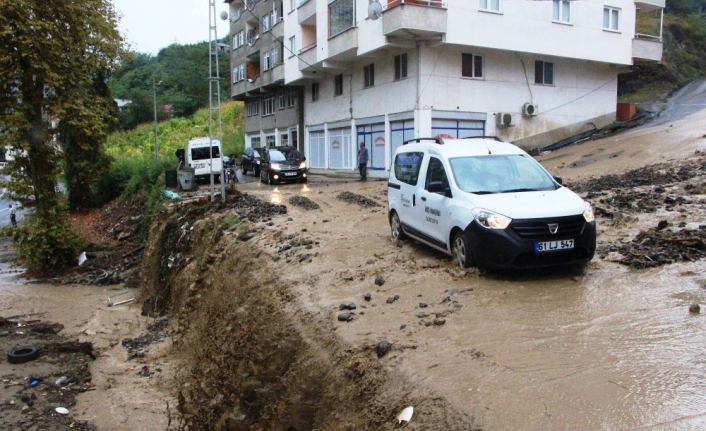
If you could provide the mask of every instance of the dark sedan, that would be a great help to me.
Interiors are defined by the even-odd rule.
[[[305,159],[294,146],[282,146],[280,147],[263,148],[260,161],[260,180],[269,184],[283,182],[296,181],[307,182],[307,171]]]
[[[260,171],[260,148],[246,148],[243,153],[241,159],[241,164],[242,174],[245,175],[249,171],[253,173],[253,177],[259,175]]]

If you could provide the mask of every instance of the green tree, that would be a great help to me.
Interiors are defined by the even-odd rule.
[[[96,80],[99,75],[108,76],[115,69],[122,51],[122,39],[117,29],[117,16],[110,0],[0,0],[0,84],[0,124],[3,128],[0,144],[15,151],[16,159],[7,165],[5,173],[11,175],[7,187],[23,205],[34,209],[34,218],[26,228],[20,229],[14,235],[20,257],[31,269],[53,272],[75,260],[75,240],[70,231],[64,200],[56,190],[56,178],[63,151],[57,144],[58,124],[66,124],[78,140],[97,142],[106,133],[107,105],[96,101],[102,97],[97,91]]]

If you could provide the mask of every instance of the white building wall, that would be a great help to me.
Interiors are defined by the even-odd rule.
[[[448,8],[447,33],[444,40],[448,43],[476,46],[512,51],[532,53],[626,65],[632,64],[632,40],[635,28],[635,3],[631,0],[587,0],[571,2],[571,24],[565,24],[552,22],[553,1],[501,1],[500,13],[479,12],[479,1],[471,0],[446,0]],[[603,6],[617,7],[621,9],[619,32],[607,31],[603,29]]]

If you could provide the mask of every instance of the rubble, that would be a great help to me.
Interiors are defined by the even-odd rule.
[[[300,196],[292,196],[288,201],[292,206],[296,206],[301,207],[308,211],[317,210],[321,208],[317,203],[306,197]]]
[[[373,200],[357,194],[348,191],[344,191],[337,195],[336,199],[343,201],[350,204],[358,205],[364,208],[370,208],[381,207],[381,204]]]

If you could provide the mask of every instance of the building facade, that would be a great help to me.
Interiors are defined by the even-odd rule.
[[[303,104],[303,120],[298,126],[311,169],[354,169],[357,144],[363,141],[369,149],[371,175],[387,176],[393,151],[407,139],[432,136],[450,138],[495,135],[526,148],[541,147],[586,130],[607,124],[615,120],[618,75],[636,63],[661,61],[661,16],[665,0],[508,1],[498,0],[383,0],[382,5],[373,0],[285,0],[283,6],[283,83],[303,87],[299,94]],[[658,25],[651,35],[636,33],[637,13],[656,14]]]

